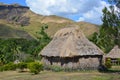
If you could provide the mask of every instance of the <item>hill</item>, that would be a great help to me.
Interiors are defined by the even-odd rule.
[[[11,27],[4,24],[0,24],[0,38],[20,38],[29,39],[27,40],[35,39],[25,31],[11,28]]]
[[[48,25],[48,29],[46,31],[48,35],[52,37],[56,31],[60,29],[68,26],[69,25],[76,25],[80,26],[80,29],[84,32],[86,36],[90,36],[93,33],[98,31],[99,27],[96,25],[90,23],[84,22],[75,22],[69,19],[53,15],[49,16],[45,16],[37,14],[36,14],[29,9],[29,7],[17,5],[18,4],[14,4],[12,5],[0,5],[0,23],[2,23],[2,25],[9,25],[5,28],[7,31],[7,27],[11,29],[11,28],[15,30],[18,30],[23,31],[29,34],[33,37],[38,37],[38,34],[35,32],[38,32],[41,28],[42,25],[46,24]],[[10,35],[9,33],[9,37],[11,34],[11,38],[13,35],[16,35],[16,33],[11,33]],[[2,38],[3,36],[7,37],[7,34],[5,34],[1,33],[0,34],[2,34]],[[19,31],[15,31],[17,32]],[[20,32],[19,34],[21,34]]]
[[[91,35],[95,32],[98,32],[99,30],[99,26],[97,25],[86,22],[77,22],[77,25],[79,25],[81,30],[83,31],[86,36],[90,36]]]

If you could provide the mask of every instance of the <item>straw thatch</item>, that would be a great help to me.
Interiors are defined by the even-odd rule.
[[[113,58],[120,58],[120,49],[117,45],[104,57]]]
[[[42,57],[42,62],[46,65],[55,65],[60,66],[66,68],[78,68],[83,69],[90,68],[94,68],[96,69],[100,65],[102,61],[102,57],[103,53],[99,48],[87,39],[81,31],[77,28],[76,28],[70,27],[72,28],[65,28],[58,31],[54,36],[52,41],[42,50],[40,54],[43,58]]]
[[[87,39],[81,31],[76,28],[65,28],[63,29],[62,29],[56,33],[52,41],[41,51],[41,55],[46,56],[50,56],[48,57],[52,56],[57,57],[55,56],[64,57],[72,57],[76,56],[91,55],[101,55],[103,54],[101,50],[95,45]]]

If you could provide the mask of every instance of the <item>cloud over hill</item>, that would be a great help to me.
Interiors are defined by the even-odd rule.
[[[102,0],[26,0],[27,5],[29,6],[31,10],[39,14],[46,15],[56,15],[72,19],[78,21],[85,21],[93,23],[100,24],[101,22],[100,18],[102,15],[102,10],[104,7],[109,5],[108,3]]]

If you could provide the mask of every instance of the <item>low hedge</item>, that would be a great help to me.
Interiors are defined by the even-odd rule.
[[[29,69],[31,73],[37,74],[41,71],[43,70],[43,66],[42,63],[36,62],[32,62],[28,64],[28,69]]]
[[[2,66],[0,66],[0,71],[7,71],[12,70],[16,70],[16,66],[17,68],[16,64],[15,64],[11,62]]]

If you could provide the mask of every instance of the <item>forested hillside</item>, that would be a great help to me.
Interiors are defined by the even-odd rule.
[[[38,54],[43,48],[45,46],[49,43],[51,39],[44,31],[47,27],[43,26],[39,31],[40,32],[36,32],[40,35],[37,40],[35,39],[30,39],[29,41],[27,37],[27,39],[21,38],[6,38],[8,39],[2,38],[0,40],[0,64],[4,64],[9,62],[17,60],[21,61],[30,62],[28,61],[33,61],[37,59],[38,59]]]

